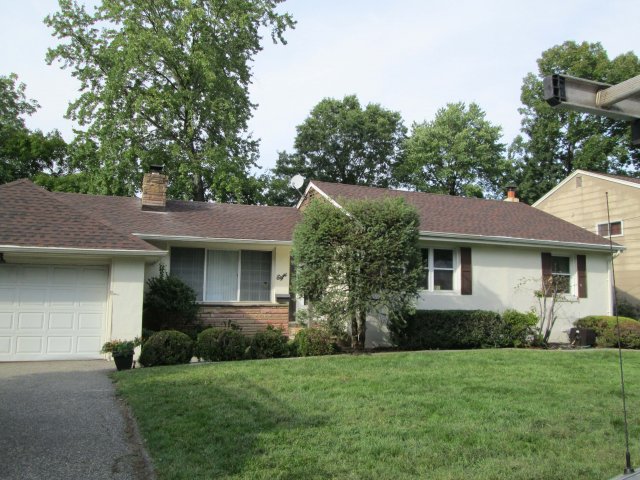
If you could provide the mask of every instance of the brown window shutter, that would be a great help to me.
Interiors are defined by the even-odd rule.
[[[552,296],[552,285],[553,281],[552,272],[552,257],[551,253],[541,252],[542,274],[542,290],[547,297]]]
[[[461,295],[472,295],[472,265],[471,248],[465,247],[460,248],[461,258]]]
[[[587,298],[587,280],[586,259],[586,255],[577,255],[577,262],[578,284],[578,298]]]

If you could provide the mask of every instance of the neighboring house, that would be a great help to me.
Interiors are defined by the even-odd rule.
[[[640,179],[623,176],[612,175],[581,170],[576,170],[535,203],[534,207],[563,219],[589,231],[608,239],[610,234],[613,241],[626,247],[624,254],[616,258],[614,263],[619,299],[640,308]],[[610,225],[608,219],[607,204],[607,192],[610,212]]]
[[[558,304],[558,318],[551,341],[567,341],[566,332],[577,318],[591,314],[611,314],[612,305],[609,242],[604,238],[517,201],[513,190],[506,201],[478,199],[311,181],[298,205],[302,210],[311,198],[324,198],[339,208],[345,200],[401,196],[418,210],[420,218],[420,244],[422,248],[425,276],[417,305],[417,309],[483,309],[501,311],[511,308],[526,312],[537,304],[534,292],[540,289],[543,278],[564,278],[567,282],[566,302]],[[367,346],[383,345],[389,342],[385,321],[370,316],[367,328]],[[616,252],[622,248],[614,245]]]
[[[143,293],[146,279],[157,275],[161,263],[193,287],[202,305],[201,316],[206,324],[221,325],[232,320],[250,334],[271,324],[288,329],[289,273],[292,231],[300,216],[295,208],[204,203],[165,200],[166,177],[158,173],[145,174],[142,198],[100,196],[49,192],[27,180],[20,180],[0,186],[0,361],[100,358],[99,350],[106,339],[131,339],[141,334]]]

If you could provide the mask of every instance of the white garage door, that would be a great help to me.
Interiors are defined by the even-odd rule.
[[[95,266],[54,266],[3,264],[0,268],[0,361],[9,361],[100,358],[100,350],[105,328],[108,276],[107,267]]]

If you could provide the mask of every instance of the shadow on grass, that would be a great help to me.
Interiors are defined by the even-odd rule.
[[[292,478],[309,478],[309,472],[313,470],[315,478],[326,478],[331,476],[310,452],[291,459],[289,448],[278,448],[286,442],[303,442],[304,433],[326,424],[326,417],[318,412],[304,410],[304,406],[288,404],[271,391],[237,373],[232,378],[213,375],[209,379],[204,370],[195,378],[173,374],[145,378],[143,389],[137,394],[135,385],[125,381],[120,384],[120,390],[132,406],[146,440],[160,478]]]

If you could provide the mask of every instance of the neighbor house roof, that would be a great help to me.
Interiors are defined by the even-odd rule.
[[[533,206],[536,207],[542,203],[546,199],[553,194],[564,185],[579,175],[585,175],[623,185],[633,188],[640,188],[640,178],[631,177],[622,175],[616,175],[579,169],[574,171],[564,179],[557,185],[534,203]]]
[[[20,180],[0,186],[0,246],[12,245],[23,247],[52,247],[84,249],[131,250],[157,252],[161,251],[143,239],[220,239],[286,242],[291,241],[293,229],[299,218],[299,213],[295,208],[179,201],[167,201],[166,209],[161,212],[142,210],[140,198],[76,194],[72,193],[49,192],[27,180]]]
[[[401,197],[416,208],[420,218],[420,229],[422,237],[455,237],[468,240],[479,239],[500,242],[529,243],[565,246],[584,246],[599,249],[609,248],[608,240],[563,220],[522,203],[434,194],[331,183],[311,180],[307,192],[312,189],[340,205],[344,200],[363,199],[378,199],[386,197]]]

